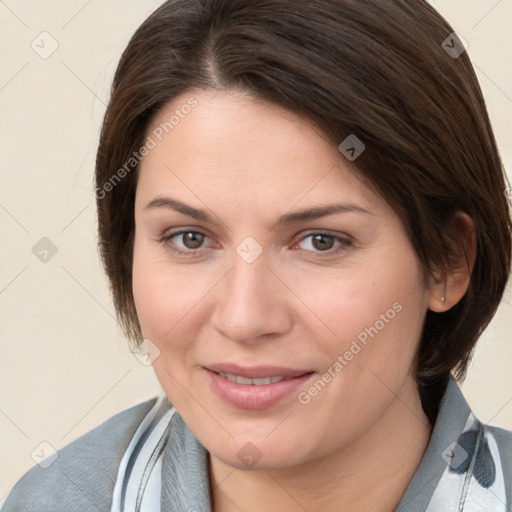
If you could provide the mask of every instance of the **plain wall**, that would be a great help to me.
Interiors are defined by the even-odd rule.
[[[137,26],[160,4],[161,0],[53,1],[44,2],[11,0],[0,2],[0,170],[1,174],[0,203],[1,262],[0,273],[0,436],[1,442],[0,499],[49,445],[60,448],[119,411],[161,392],[152,370],[134,357],[116,324],[112,302],[97,253],[93,179],[96,144],[112,78],[119,56]],[[438,0],[432,2],[469,44],[469,52],[485,95],[501,153],[509,174],[512,169],[512,0]],[[462,391],[481,420],[512,429],[512,297],[510,286],[499,312],[482,337]],[[47,249],[47,262],[39,260]],[[57,41],[57,51],[47,56]]]

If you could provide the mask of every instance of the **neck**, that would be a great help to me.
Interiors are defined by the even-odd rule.
[[[264,510],[279,510],[283,512],[294,512],[308,510],[321,510],[325,512],[344,510],[354,510],[378,512],[392,512],[398,504],[419,465],[429,441],[431,433],[431,426],[423,410],[415,381],[407,378],[407,383],[374,425],[350,444],[320,459],[309,461],[298,466],[277,469],[243,470],[229,466],[219,459],[210,454],[210,480],[214,512],[254,512]]]

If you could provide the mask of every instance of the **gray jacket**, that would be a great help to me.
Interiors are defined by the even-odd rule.
[[[186,512],[211,512],[207,452],[166,399],[154,398],[117,414],[57,452],[57,457],[49,467],[34,466],[14,486],[4,503],[1,512],[64,512],[125,510],[124,506],[113,506],[113,496],[118,492],[127,492],[120,479],[128,478],[126,468],[121,478],[121,468],[128,454],[133,460],[148,432],[158,421],[165,424],[152,451],[161,453],[158,496],[161,511]],[[427,449],[420,465],[395,512],[475,512],[480,509],[489,512],[512,512],[512,432],[482,424],[475,418],[454,379],[450,378]]]

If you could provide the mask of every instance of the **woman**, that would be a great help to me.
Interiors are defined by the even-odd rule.
[[[512,434],[483,424],[473,415],[456,382],[463,381],[476,341],[496,311],[510,272],[511,224],[502,167],[478,82],[462,42],[449,26],[424,0],[313,0],[169,0],[144,22],[125,49],[116,73],[97,154],[96,187],[101,252],[121,324],[132,341],[145,345],[165,394],[120,413],[61,450],[53,465],[31,469],[14,487],[2,510],[177,510],[222,512],[239,510],[506,511],[512,506]]]

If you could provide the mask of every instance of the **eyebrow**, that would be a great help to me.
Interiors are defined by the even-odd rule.
[[[278,219],[277,224],[282,225],[286,225],[313,220],[338,213],[353,212],[372,214],[369,210],[357,205],[349,203],[338,203],[301,210],[285,214]],[[145,206],[144,210],[148,210],[158,208],[168,208],[203,222],[213,222],[213,218],[204,210],[198,209],[173,198],[167,197],[156,197]]]

